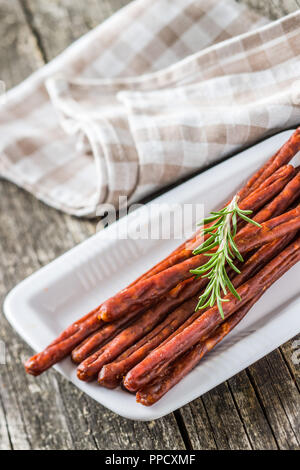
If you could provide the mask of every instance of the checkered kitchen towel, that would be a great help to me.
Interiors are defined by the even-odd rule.
[[[57,58],[10,92],[0,107],[0,174],[26,189],[51,206],[78,216],[95,216],[109,203],[117,206],[120,194],[133,202],[230,154],[272,133],[300,124],[300,11],[270,24],[233,0],[136,0],[78,41]]]

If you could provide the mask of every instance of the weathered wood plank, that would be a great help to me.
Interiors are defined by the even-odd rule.
[[[283,357],[288,367],[291,374],[294,379],[299,392],[300,390],[300,334],[294,338],[294,339],[283,345],[280,349],[283,355]]]
[[[236,404],[240,413],[240,416],[243,422],[245,430],[250,441],[252,448],[256,450],[270,450],[279,448],[273,435],[272,430],[260,405],[256,392],[249,379],[246,371],[244,371],[229,380],[229,385]]]
[[[8,2],[4,0],[0,0],[0,16],[1,20],[0,35],[0,79],[6,83],[8,88],[18,83],[28,76],[33,71],[43,64],[42,57],[35,38],[30,32],[30,28],[26,22],[23,11],[19,4],[18,0],[12,0]]]
[[[69,428],[75,440],[76,448],[86,449],[88,443],[81,440],[88,436],[93,439],[98,449],[105,449],[109,450],[122,449],[130,449],[134,450],[143,449],[185,449],[182,439],[173,414],[171,414],[162,419],[147,423],[136,421],[130,421],[114,414],[105,408],[97,404],[84,394],[73,387],[69,387],[66,381],[59,378],[61,395],[65,403]],[[82,410],[80,418],[80,435],[77,429],[79,422],[78,415],[78,409]]]
[[[0,400],[0,450],[11,450],[12,448],[10,441],[10,437],[9,435],[7,423],[4,409]],[[1,396],[0,399],[1,401]]]
[[[130,0],[87,0],[83,2],[80,0],[64,0],[63,2],[39,0],[20,0],[33,31],[38,37],[44,53],[48,61],[63,51],[66,47],[85,33],[96,26],[122,7],[130,3]]]
[[[247,5],[256,11],[260,14],[273,19],[277,19],[292,12],[297,10],[300,6],[299,0],[236,0],[237,2],[246,4]]]
[[[224,383],[207,393],[200,399],[196,400],[189,405],[191,413],[194,418],[193,422],[194,426],[186,426],[189,430],[189,435],[194,448],[199,449],[207,448],[203,441],[202,430],[202,423],[200,423],[201,429],[198,429],[199,422],[198,415],[204,405],[212,432],[214,440],[211,441],[208,448],[214,448],[215,445],[219,451],[224,449],[237,450],[251,450],[251,444],[247,435],[242,421],[240,417],[239,412],[233,399],[228,383]],[[183,409],[184,417],[185,419],[185,413]],[[210,445],[214,442],[213,447]]]
[[[7,423],[14,448],[68,448],[73,444],[65,421],[64,410],[59,401],[59,395],[57,391],[57,384],[54,374],[47,374],[37,381],[26,375],[22,364],[25,357],[31,354],[30,349],[17,336],[8,325],[5,319],[1,315],[0,326],[0,337],[6,344],[6,365],[0,367],[1,395],[6,413]],[[37,240],[37,251],[32,240],[36,239],[47,240],[46,229],[44,232],[42,223],[37,231],[37,218],[28,216],[28,214],[37,213],[42,210],[44,215],[45,221],[44,225],[51,223],[51,211],[57,219],[61,219],[60,215],[51,210],[44,212],[45,208],[31,197],[7,182],[1,184],[1,225],[0,236],[1,240],[0,257],[2,269],[1,296],[2,302],[6,292],[17,282],[41,266],[38,254],[39,248]],[[62,240],[60,250],[64,251],[68,242],[64,243],[61,230],[60,236]],[[66,229],[65,225],[56,223],[56,230]],[[51,236],[48,244],[51,248]]]
[[[260,361],[251,366],[248,373],[244,371],[202,397],[181,410],[182,416],[190,437],[193,448],[200,449],[212,448],[216,446],[220,449],[229,448],[235,448],[244,449],[248,438],[252,449],[294,449],[299,448],[300,424],[300,399],[299,390],[281,353],[279,349]],[[282,348],[289,349],[295,340],[292,340]],[[299,342],[298,344],[297,358],[300,358],[299,349]],[[208,419],[203,411],[203,403]],[[228,392],[230,389],[232,401]],[[205,426],[206,432],[202,433]],[[294,365],[295,371],[298,365]],[[237,436],[234,430],[238,430]]]
[[[286,365],[282,358],[279,350],[276,350],[249,368],[249,372],[260,399],[262,405],[277,442],[280,449],[299,449],[300,427],[300,418],[299,414],[300,406],[300,398],[299,393]]]
[[[188,405],[181,410],[193,447],[200,450],[205,449],[248,449],[249,445],[254,449],[278,449],[270,427],[257,398],[254,390],[245,370],[228,381],[228,383],[221,385],[201,398]]]
[[[1,24],[0,33],[0,79],[4,81],[7,88],[17,84],[37,68],[43,64],[40,52],[37,46],[35,37],[31,35],[30,30],[18,1],[14,0],[8,2],[0,0],[0,9]],[[0,364],[0,388],[1,392],[0,407],[1,418],[0,448],[28,449],[30,447],[18,401],[18,397],[10,374],[7,366]],[[10,344],[15,350],[20,340],[13,334],[1,315],[0,322],[0,340],[5,341],[6,350]],[[1,304],[8,289],[4,281],[7,271],[13,272],[12,258],[5,256],[1,263],[0,280],[1,278],[0,288]],[[0,236],[1,242],[1,247],[5,246],[4,237],[10,244],[11,238],[9,231],[15,231],[15,223],[6,226],[8,236]],[[0,191],[2,203],[4,191],[6,193],[6,183],[1,182]],[[15,262],[17,262],[18,251],[13,244],[11,253],[15,252]],[[20,196],[23,192],[15,188],[14,194]],[[12,356],[6,351],[6,358],[9,362]]]
[[[214,433],[213,427],[210,421],[210,416],[209,412],[205,407],[202,398],[200,398],[180,409],[180,413],[191,443],[191,447],[196,450],[217,450],[218,446],[215,434]]]

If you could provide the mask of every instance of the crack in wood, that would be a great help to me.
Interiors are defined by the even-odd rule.
[[[181,414],[180,410],[175,410],[174,413],[175,418],[180,432],[184,443],[187,450],[193,450],[192,444],[183,418]]]
[[[41,55],[44,62],[45,63],[49,62],[48,61],[48,57],[43,45],[42,36],[39,31],[34,25],[33,19],[33,15],[29,7],[28,8],[27,0],[19,0],[20,5],[23,11],[28,25],[32,33],[36,40],[36,43]]]

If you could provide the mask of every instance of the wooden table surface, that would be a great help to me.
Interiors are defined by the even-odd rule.
[[[25,374],[22,363],[32,352],[1,315],[0,322],[0,339],[6,343],[6,365],[0,365],[0,449],[219,449],[299,449],[300,440],[299,405],[300,366],[295,359],[300,358],[300,341],[295,338],[239,374],[183,408],[159,420],[145,423],[126,420],[105,409],[80,391],[54,371],[47,372],[37,380]],[[130,1],[127,0],[0,0],[0,78],[6,82],[8,88],[20,82],[32,72],[54,57],[73,41]],[[94,233],[96,223],[68,216],[48,207],[11,183],[0,181],[0,294],[2,303],[8,291],[24,278]],[[300,0],[239,0],[273,19],[300,8]]]

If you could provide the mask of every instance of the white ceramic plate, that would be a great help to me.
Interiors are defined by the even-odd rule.
[[[147,223],[145,212],[138,210],[90,238],[23,281],[8,294],[4,306],[5,315],[14,328],[35,351],[41,350],[48,344],[68,325],[136,278],[178,245],[178,241],[115,240],[116,229],[125,230],[125,223],[131,229],[138,220]],[[300,262],[274,285],[263,297],[236,329],[185,378],[154,406],[145,407],[135,402],[135,396],[118,389],[111,391],[94,384],[88,384],[77,380],[75,366],[67,358],[55,368],[79,388],[103,405],[122,416],[137,420],[153,420],[165,415],[195,399],[258,360],[300,332],[300,284]],[[222,204],[241,184],[251,174],[289,138],[291,131],[287,131],[271,138],[210,169],[159,197],[151,203],[204,203],[206,213]]]

